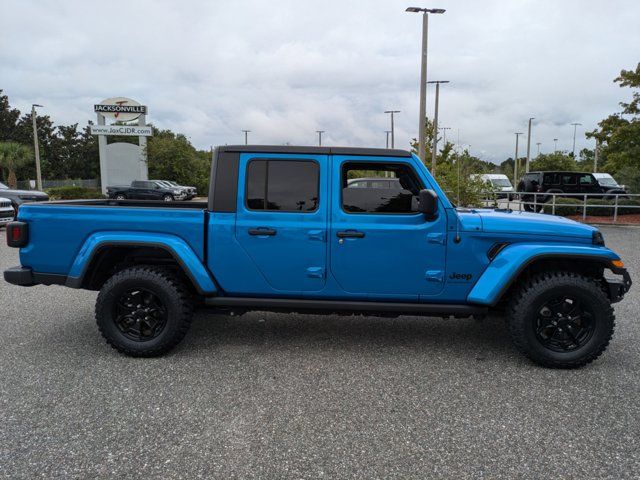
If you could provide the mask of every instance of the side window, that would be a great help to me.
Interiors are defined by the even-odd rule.
[[[367,188],[367,182],[364,180],[359,180],[357,181],[352,181],[348,183],[348,188]]]
[[[318,164],[312,161],[292,160],[251,160],[247,166],[246,183],[246,205],[249,210],[258,210],[292,212],[312,212],[318,209],[319,195],[319,169]]]
[[[546,185],[555,185],[559,184],[559,175],[555,173],[545,173],[543,177],[543,183]]]
[[[581,185],[591,185],[594,183],[593,178],[590,174],[586,174],[588,175],[581,175],[579,181]]]
[[[343,164],[341,171],[342,197],[342,208],[346,213],[393,214],[408,214],[417,213],[419,191],[424,188],[422,183],[410,165],[399,163],[382,163],[348,162]],[[355,178],[368,178],[369,183],[366,188],[352,188],[348,181]]]
[[[562,181],[563,185],[576,185],[576,175],[574,174],[563,174],[562,177]]]

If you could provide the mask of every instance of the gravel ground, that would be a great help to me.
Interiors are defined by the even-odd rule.
[[[192,330],[175,353],[160,359],[132,359],[119,355],[101,340],[93,319],[94,293],[54,287],[19,288],[0,282],[0,477],[7,478],[476,478],[639,478],[640,472],[640,341],[638,285],[617,308],[617,331],[608,351],[596,362],[578,371],[559,371],[537,368],[514,351],[501,321],[446,320],[403,317],[397,319],[345,318],[252,313],[237,319],[197,314]],[[636,282],[640,281],[639,228],[602,227],[608,243],[624,257]],[[17,252],[1,244],[0,270],[18,264]]]

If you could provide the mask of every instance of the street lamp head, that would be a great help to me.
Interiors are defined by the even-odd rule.
[[[404,11],[414,13],[420,13],[420,12],[424,13],[441,14],[445,12],[447,10],[438,8],[434,9],[430,9],[417,7],[409,7]]]
[[[384,113],[399,113],[402,111],[396,110],[386,110],[388,111],[384,111]]]
[[[43,107],[43,105],[37,104],[32,104],[32,107]]]
[[[450,81],[445,81],[438,80],[434,81],[428,81],[425,83],[430,84],[437,84],[450,83]]]

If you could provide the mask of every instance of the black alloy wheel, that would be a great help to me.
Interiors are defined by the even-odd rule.
[[[142,342],[150,340],[156,337],[161,333],[167,322],[167,310],[162,301],[155,294],[148,290],[140,288],[134,288],[123,292],[118,300],[114,305],[114,310],[113,314],[115,323],[119,330],[124,336],[133,341]]]
[[[591,338],[595,329],[595,322],[593,313],[587,306],[582,304],[579,299],[565,296],[559,296],[546,301],[539,310],[534,326],[537,340],[546,348],[555,352],[569,352],[584,346]]]

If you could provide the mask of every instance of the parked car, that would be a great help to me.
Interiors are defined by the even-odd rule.
[[[606,247],[599,229],[561,217],[497,209],[456,209],[417,156],[402,150],[320,147],[224,146],[216,149],[207,204],[190,202],[177,210],[161,202],[131,209],[127,201],[91,200],[25,205],[8,228],[8,245],[19,249],[21,265],[4,271],[5,280],[16,285],[57,284],[97,291],[96,317],[99,329],[109,344],[126,355],[147,357],[165,354],[178,344],[189,329],[194,308],[207,307],[221,314],[241,314],[251,310],[305,313],[477,317],[506,312],[508,329],[517,349],[541,365],[571,369],[589,363],[602,354],[612,338],[615,317],[612,304],[622,299],[631,286],[631,278],[618,254]],[[403,189],[387,189],[387,195],[379,196],[379,189],[354,188],[348,178],[360,171],[386,172],[398,180]]]
[[[510,181],[506,175],[502,174],[473,174],[469,177],[479,179],[485,182],[489,194],[495,195],[499,198],[506,198],[511,199],[512,195],[515,191]]]
[[[0,181],[0,197],[7,198],[11,201],[11,205],[16,212],[22,203],[49,201],[49,196],[44,192],[33,190],[23,190],[11,189]]]
[[[15,212],[10,199],[0,197],[0,227],[5,225],[14,220]]]
[[[556,171],[547,171],[543,172],[529,172],[524,175],[518,185],[518,192],[557,193],[555,194],[569,193],[573,194],[580,193],[592,195],[606,193],[627,193],[623,190],[615,191],[608,191],[602,188],[592,173],[584,172]],[[535,210],[539,211],[543,208],[542,204],[549,200],[552,196],[538,195],[521,195],[521,198],[524,202],[534,202],[535,196]],[[524,205],[525,210],[530,211],[534,211],[534,205],[530,203]],[[567,197],[576,198],[575,194]]]
[[[365,178],[354,178],[348,180],[347,185],[350,188],[366,188],[403,190],[398,178],[370,177]]]
[[[190,200],[197,196],[197,191],[196,187],[188,186],[184,186],[180,185],[173,181],[165,180],[153,180],[159,182],[164,185],[168,188],[176,188],[180,189],[184,191],[186,195],[185,200]]]
[[[167,202],[186,199],[187,194],[183,189],[176,187],[169,187],[159,181],[143,181],[137,180],[132,182],[130,186],[115,186],[107,187],[107,194],[110,199],[123,200],[127,199],[134,200],[161,200]]]
[[[627,194],[628,192],[625,186],[619,184],[610,174],[606,173],[593,173],[593,175],[596,180],[605,193],[622,193]]]

